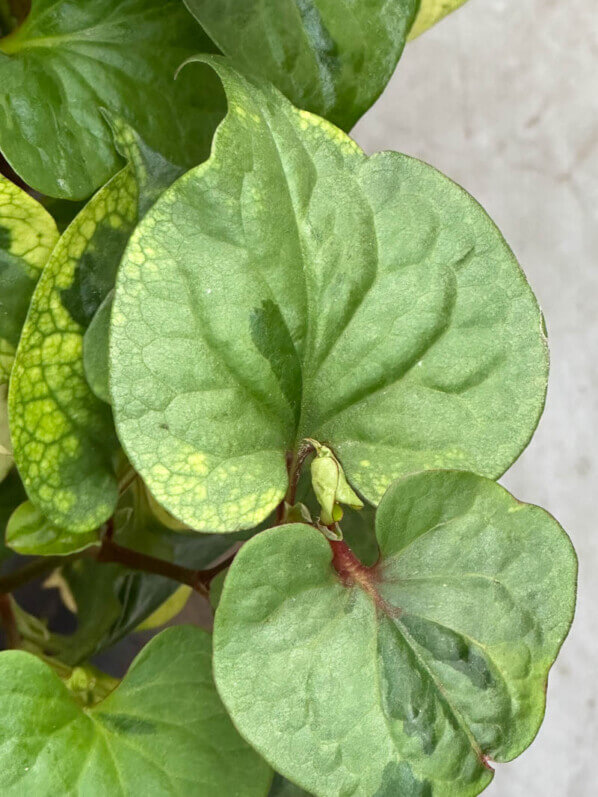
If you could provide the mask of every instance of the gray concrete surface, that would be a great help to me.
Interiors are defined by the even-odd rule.
[[[596,507],[598,456],[598,9],[594,0],[471,0],[464,7],[408,47],[394,77],[378,104],[360,122],[353,134],[367,151],[394,149],[422,158],[452,177],[476,197],[496,221],[518,257],[545,311],[549,331],[552,363],[547,408],[532,444],[502,481],[518,498],[542,505],[553,513],[570,533],[581,561],[576,622],[550,678],[546,720],[533,746],[514,763],[498,766],[495,781],[486,793],[495,797],[595,797],[598,793],[598,771],[595,764],[598,746],[598,528]]]

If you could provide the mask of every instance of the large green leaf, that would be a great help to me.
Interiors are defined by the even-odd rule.
[[[376,568],[364,568],[341,543],[329,543],[318,530],[304,524],[281,527],[259,534],[243,547],[231,567],[216,615],[214,638],[214,671],[219,692],[239,732],[280,772],[316,795],[368,797],[373,794],[409,797],[453,797],[478,794],[492,779],[488,760],[507,761],[520,754],[533,740],[544,714],[546,677],[571,623],[575,600],[576,558],[569,540],[556,521],[540,508],[519,503],[496,483],[475,475],[451,470],[412,475],[392,485],[379,506],[375,527],[383,558]],[[337,570],[330,566],[334,549]]]
[[[420,8],[409,34],[409,39],[415,38],[449,14],[461,6],[467,0],[421,0]]]
[[[13,362],[14,356],[33,290],[41,272],[58,238],[58,233],[55,222],[39,203],[5,177],[0,174],[0,482],[5,477],[12,465],[10,436],[8,428],[7,385]]]
[[[231,111],[216,134],[211,160],[183,176],[160,198],[135,231],[119,271],[112,316],[111,387],[118,434],[130,458],[159,502],[193,528],[224,531],[257,525],[283,497],[287,480],[286,457],[307,437],[327,443],[337,455],[352,486],[375,505],[393,478],[428,467],[455,467],[497,477],[514,461],[530,438],[543,408],[548,365],[541,313],[514,256],[485,212],[466,192],[426,164],[395,152],[367,157],[346,135],[321,119],[294,108],[274,87],[243,77],[220,59],[211,59],[225,85]]]
[[[93,197],[60,238],[35,291],[16,357],[9,399],[14,455],[28,493],[33,502],[53,524],[73,532],[89,532],[103,523],[114,511],[117,498],[115,467],[118,444],[109,407],[94,394],[86,378],[84,362],[84,335],[114,285],[116,270],[132,229],[159,192],[179,174],[180,170],[151,150],[123,123],[114,121],[116,139],[130,163]]]
[[[298,107],[316,113],[349,130],[378,97],[391,77],[402,51],[419,4],[418,0],[367,0],[348,3],[344,0],[221,0],[186,0],[186,4],[221,50],[251,72],[259,73],[271,81]]]
[[[139,794],[158,795],[195,794],[207,797],[262,797],[267,793],[271,777],[270,769],[238,735],[218,698],[211,675],[211,641],[209,635],[190,626],[168,629],[149,643],[133,663],[123,681],[104,700],[90,708],[79,705],[74,696],[50,667],[30,654],[14,650],[0,654],[0,708],[3,718],[0,728],[0,789],[5,797],[29,794],[44,797],[68,794],[89,797],[128,797]]]
[[[113,143],[110,129],[99,109],[106,108],[134,126],[150,146],[182,166],[193,166],[207,155],[213,130],[222,114],[221,92],[209,72],[199,70],[174,80],[175,71],[186,58],[198,52],[213,51],[213,46],[179,0],[33,0],[31,12],[22,26],[0,42],[0,150],[24,181],[45,194],[73,199],[87,197],[114,174],[121,163]]]

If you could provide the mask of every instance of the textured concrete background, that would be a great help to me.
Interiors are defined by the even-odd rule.
[[[367,151],[391,149],[414,155],[436,166],[471,192],[493,217],[517,255],[543,307],[549,331],[552,365],[547,408],[532,444],[502,482],[520,499],[547,507],[570,533],[581,561],[577,617],[550,678],[546,719],[536,741],[515,763],[497,766],[497,777],[486,793],[495,797],[594,797],[598,792],[598,776],[595,765],[598,735],[598,529],[596,507],[598,456],[598,12],[595,0],[473,0],[408,47],[393,79],[380,101],[361,121],[353,134]]]

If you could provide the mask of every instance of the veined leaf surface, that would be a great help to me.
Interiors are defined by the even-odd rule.
[[[58,238],[58,232],[54,220],[39,203],[5,177],[0,174],[0,481],[5,477],[13,462],[9,454],[12,450],[8,427],[7,386],[17,346],[31,297],[40,274]]]
[[[109,126],[100,111],[103,107],[130,123],[151,147],[179,165],[188,167],[201,161],[208,153],[213,129],[222,115],[221,91],[207,71],[190,73],[174,81],[175,72],[182,62],[198,52],[213,51],[213,46],[179,0],[33,0],[31,11],[22,26],[0,42],[0,149],[15,171],[28,184],[47,195],[82,200],[107,181],[121,166]]]
[[[130,459],[159,502],[192,528],[221,531],[254,527],[282,500],[287,484],[286,456],[308,437],[327,444],[340,460],[350,484],[375,505],[394,478],[425,468],[456,467],[496,478],[514,461],[530,439],[543,407],[548,369],[546,343],[538,305],[511,251],[486,213],[466,192],[425,163],[393,152],[368,157],[339,129],[293,106],[272,86],[242,75],[220,59],[210,59],[225,84],[230,113],[217,132],[211,160],[182,176],[158,201],[135,230],[119,271],[112,316],[111,349],[111,390],[118,433]]]
[[[238,735],[220,702],[211,676],[211,637],[199,629],[183,626],[166,630],[148,644],[132,664],[124,680],[101,702],[90,708],[81,706],[52,669],[32,655],[18,650],[0,653],[0,707],[4,719],[0,728],[0,788],[3,795],[109,795],[127,797],[133,794],[200,794],[209,797],[262,797],[267,794],[272,774],[266,764]]]
[[[273,82],[296,106],[321,115],[348,131],[380,95],[392,75],[403,49],[418,6],[418,0],[373,0],[348,3],[344,0],[221,0],[186,0],[186,4],[223,53],[232,57],[250,72],[258,73]]]
[[[569,540],[554,518],[540,508],[519,503],[496,483],[475,475],[451,470],[411,475],[391,485],[377,510],[376,531],[382,557],[375,569],[362,566],[340,542],[329,543],[319,531],[308,525],[290,525],[263,532],[244,545],[229,570],[216,614],[214,637],[214,672],[220,694],[239,732],[280,772],[309,791],[323,797],[395,795],[406,797],[464,797],[480,793],[493,777],[488,760],[510,761],[532,742],[544,715],[546,677],[571,624],[575,602],[576,558]]]
[[[92,198],[63,234],[36,288],[17,354],[9,397],[14,456],[31,500],[55,526],[74,532],[93,531],[112,515],[118,499],[115,466],[119,446],[115,432],[110,407],[95,395],[86,377],[84,358],[84,336],[114,285],[116,271],[128,239],[138,219],[158,193],[181,172],[150,149],[121,121],[113,121],[116,139],[129,164]]]

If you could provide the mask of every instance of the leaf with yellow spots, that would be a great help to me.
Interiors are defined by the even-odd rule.
[[[214,632],[214,675],[219,692],[238,730],[273,767],[310,792],[319,796],[474,797],[492,781],[492,761],[507,762],[521,754],[535,738],[544,716],[548,673],[571,626],[575,602],[577,562],[570,540],[554,518],[538,507],[519,503],[497,483],[463,471],[437,471],[411,475],[390,485],[376,512],[375,530],[382,557],[373,568],[364,566],[344,542],[329,541],[312,526],[293,524],[264,531],[242,546],[228,573],[216,613]]]
[[[251,72],[260,74],[273,83],[298,107],[323,116],[348,131],[377,99],[391,77],[402,52],[420,0],[374,0],[351,2],[344,0],[198,0],[185,0],[188,7],[223,53]]]
[[[465,0],[421,0],[419,11],[409,34],[409,40],[415,38],[461,6],[467,1]]]
[[[9,397],[14,455],[30,499],[53,525],[74,533],[94,531],[113,514],[117,499],[115,468],[119,447],[109,406],[96,397],[87,380],[84,361],[84,336],[114,285],[116,271],[130,235],[141,214],[160,191],[180,174],[180,170],[149,149],[124,122],[112,119],[111,123],[118,146],[130,163],[90,200],[61,237],[36,288],[17,354]]]
[[[55,222],[42,205],[2,175],[0,175],[0,481],[5,477],[12,464],[10,437],[8,431],[7,387],[16,349],[32,294],[40,274],[58,238],[58,232]]]
[[[427,164],[394,152],[368,156],[342,131],[320,118],[296,109],[271,84],[240,74],[222,58],[207,58],[223,79],[230,111],[216,134],[211,159],[185,174],[158,200],[135,231],[118,274],[111,323],[110,384],[118,434],[130,460],[159,502],[187,525],[200,530],[225,531],[256,526],[282,500],[288,484],[287,459],[308,437],[327,445],[339,461],[352,488],[375,505],[394,478],[417,470],[442,467],[469,469],[496,479],[516,459],[531,437],[543,409],[548,371],[547,348],[539,306],[516,260],[492,221],[470,195]]]
[[[0,385],[8,383],[14,355],[34,287],[58,239],[58,231],[54,220],[42,205],[0,173]]]
[[[184,60],[198,52],[214,52],[214,46],[179,0],[33,0],[30,12],[21,26],[0,41],[0,149],[17,174],[29,185],[46,195],[70,199],[86,199],[122,166],[109,126],[101,113],[103,107],[127,120],[155,150],[162,152],[167,159],[187,168],[207,157],[213,132],[224,111],[220,88],[208,71],[197,70],[175,81],[175,71]]]

